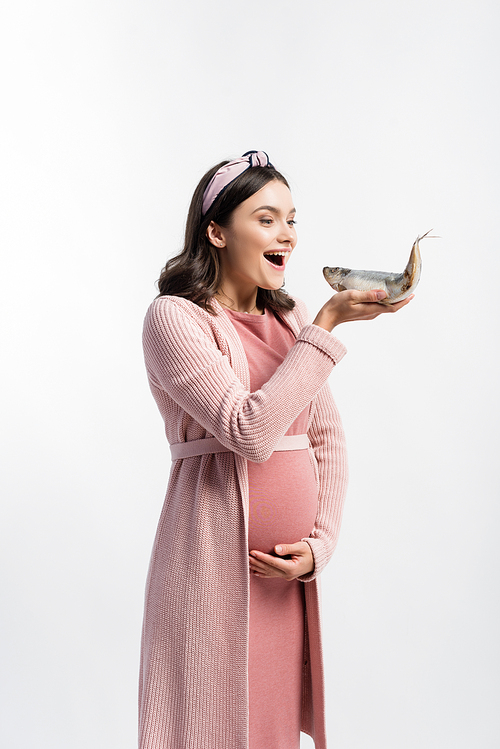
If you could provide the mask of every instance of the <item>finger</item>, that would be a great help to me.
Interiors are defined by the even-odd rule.
[[[256,552],[252,551],[250,557],[250,566],[254,571],[265,573],[263,572],[278,571],[284,575],[290,574],[293,570],[297,563],[295,560],[287,560],[260,552]]]
[[[267,564],[266,559],[272,558],[268,555],[262,554],[263,559],[257,559],[254,555],[253,557],[253,551],[249,557],[249,564],[251,572],[258,574],[268,574],[271,567]]]
[[[366,313],[366,319],[373,319],[381,314],[388,313],[394,313],[411,302],[414,298],[413,294],[405,299],[395,303],[374,303],[361,303],[357,305],[358,309]]]
[[[288,571],[290,567],[294,565],[294,561],[289,559],[282,559],[278,557],[257,552],[260,557],[251,559],[251,564],[257,568],[264,569],[269,568],[278,569],[284,572]]]
[[[258,571],[262,571],[267,570],[268,566],[265,561],[256,559],[252,557],[249,557],[249,564],[251,569],[254,570]]]
[[[307,550],[305,542],[298,542],[294,544],[279,544],[274,547],[274,552],[280,556],[292,555],[297,554],[304,554]]]
[[[378,304],[387,297],[387,293],[381,289],[377,290],[362,291],[358,290],[349,290],[344,292],[340,292],[335,296],[345,295],[345,300],[357,305],[366,305],[367,311],[376,306],[378,310],[378,314],[381,314],[381,310],[386,312],[395,311],[408,304],[414,298],[414,294],[399,302],[391,304]]]
[[[374,289],[376,290],[360,291],[355,291],[356,296],[353,300],[357,304],[366,304],[377,303],[381,301],[387,297],[387,292],[381,289]]]
[[[378,305],[383,308],[383,311],[391,313],[397,311],[411,302],[414,298],[414,294],[412,294],[405,299],[395,303],[391,304],[383,305]]]
[[[251,568],[250,571],[251,574],[257,577],[268,578],[287,578],[287,573],[272,567],[264,567],[261,569],[257,569]]]
[[[249,552],[250,559],[260,560],[266,563],[274,565],[280,561],[286,561],[280,557],[293,556],[302,556],[308,553],[310,548],[309,545],[304,542],[299,542],[294,544],[280,544],[274,547],[274,553],[269,554],[257,550],[253,550]]]
[[[362,290],[350,289],[334,294],[331,301],[336,304],[345,303],[349,305],[353,305],[374,304],[384,299],[387,295],[385,291],[381,289],[377,290]]]
[[[286,577],[288,573],[275,567],[260,562],[256,563],[250,564],[250,573],[256,576],[261,577]]]
[[[405,299],[391,306],[398,308],[396,309],[399,309],[408,304],[414,299],[415,296],[416,295],[412,294]]]

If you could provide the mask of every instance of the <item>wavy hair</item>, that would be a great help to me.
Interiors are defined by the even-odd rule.
[[[203,194],[211,179],[220,168],[230,162],[224,161],[211,169],[204,175],[193,194],[186,223],[184,247],[180,253],[167,261],[158,281],[159,296],[172,295],[188,299],[212,314],[216,314],[211,301],[221,285],[221,268],[217,248],[207,239],[206,232],[211,220],[225,228],[230,225],[234,209],[271,181],[277,180],[289,187],[288,182],[282,174],[272,167],[253,167],[246,170],[227,186],[217,198],[203,217],[202,212]],[[295,302],[284,289],[274,290],[258,288],[257,305],[262,308],[268,307],[276,312],[293,309]]]

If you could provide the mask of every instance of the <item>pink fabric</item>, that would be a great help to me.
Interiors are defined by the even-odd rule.
[[[249,675],[249,749],[300,749],[302,677],[304,654],[304,603],[303,584],[300,580],[290,581],[250,576],[250,614],[248,671]],[[308,449],[292,453],[274,453],[266,463],[248,463],[249,499],[249,550],[257,549],[271,554],[277,542],[294,543],[311,533],[317,512],[317,484]],[[290,329],[269,310],[259,316],[226,310],[241,339],[248,360],[250,376],[250,388],[254,393],[270,378],[295,342],[295,338]],[[308,406],[294,421],[287,433],[300,433],[307,429],[309,410]]]
[[[222,452],[226,452],[230,450],[221,443],[214,437],[198,440],[194,440],[170,445],[171,457],[173,461],[206,454]],[[306,434],[284,435],[274,448],[274,452],[303,450],[309,448],[309,440]]]
[[[249,151],[240,158],[229,162],[219,169],[209,183],[204,193],[202,205],[202,214],[205,215],[215,200],[225,187],[237,178],[241,174],[249,168],[257,166],[272,166],[266,153],[261,151]]]
[[[302,729],[314,736],[317,749],[325,749],[323,674],[318,587],[317,578],[333,553],[339,533],[347,476],[344,439],[340,420],[326,381],[346,351],[339,341],[322,329],[309,323],[302,303],[285,316],[297,339],[274,375],[256,392],[250,392],[247,360],[239,336],[220,306],[215,317],[185,299],[161,296],[149,307],[144,326],[144,351],[150,386],[164,420],[168,442],[174,443],[214,436],[234,452],[205,455],[173,463],[167,493],[154,542],[146,590],[140,674],[140,749],[248,749],[248,659],[249,631],[248,502],[248,461],[265,462],[297,416],[312,402],[307,430],[311,444],[310,453],[318,480],[318,510],[312,533],[307,539],[315,559],[315,571],[305,579],[307,667],[303,675]]]
[[[302,667],[304,647],[304,597],[303,584],[299,582],[288,583],[277,579],[263,580],[251,576],[250,585],[249,672],[249,749],[299,749],[300,743],[302,692]],[[274,644],[270,651],[270,641]]]
[[[292,543],[311,533],[317,510],[317,487],[315,474],[308,449],[295,452],[274,453],[263,463],[248,462],[249,495],[249,550],[258,549],[270,553],[278,542]],[[270,379],[295,342],[295,337],[288,326],[277,319],[270,310],[263,315],[250,315],[229,310],[225,310],[237,331],[245,351],[249,365],[250,390],[255,393]],[[292,437],[307,430],[310,406],[308,405],[298,416],[290,426],[285,437]]]

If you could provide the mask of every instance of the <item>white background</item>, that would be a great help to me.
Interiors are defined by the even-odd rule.
[[[287,274],[287,288],[316,311],[330,294],[321,272],[323,264],[402,271],[416,235],[431,229],[442,238],[422,241],[423,275],[415,301],[398,315],[337,329],[350,352],[330,378],[349,439],[351,481],[340,545],[323,581],[329,738],[332,749],[496,749],[500,744],[499,681],[498,480],[499,76],[499,9],[495,0],[396,0],[207,2],[7,0],[1,19],[2,103],[1,129],[2,523],[2,678],[0,740],[8,749],[125,749],[136,746],[136,690],[143,594],[149,556],[169,471],[169,453],[144,372],[140,337],[144,312],[156,293],[154,283],[167,257],[179,250],[188,202],[199,177],[214,163],[262,148],[291,181],[298,212],[299,244]]]

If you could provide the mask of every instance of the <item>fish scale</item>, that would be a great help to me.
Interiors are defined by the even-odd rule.
[[[385,304],[393,304],[405,299],[413,293],[419,282],[421,273],[421,260],[419,242],[424,238],[429,238],[430,230],[424,234],[417,237],[413,245],[408,263],[403,273],[392,273],[380,271],[360,270],[337,267],[327,267],[323,268],[324,277],[333,289],[337,291],[343,291],[349,289],[363,291],[383,289],[387,295],[380,303]]]

